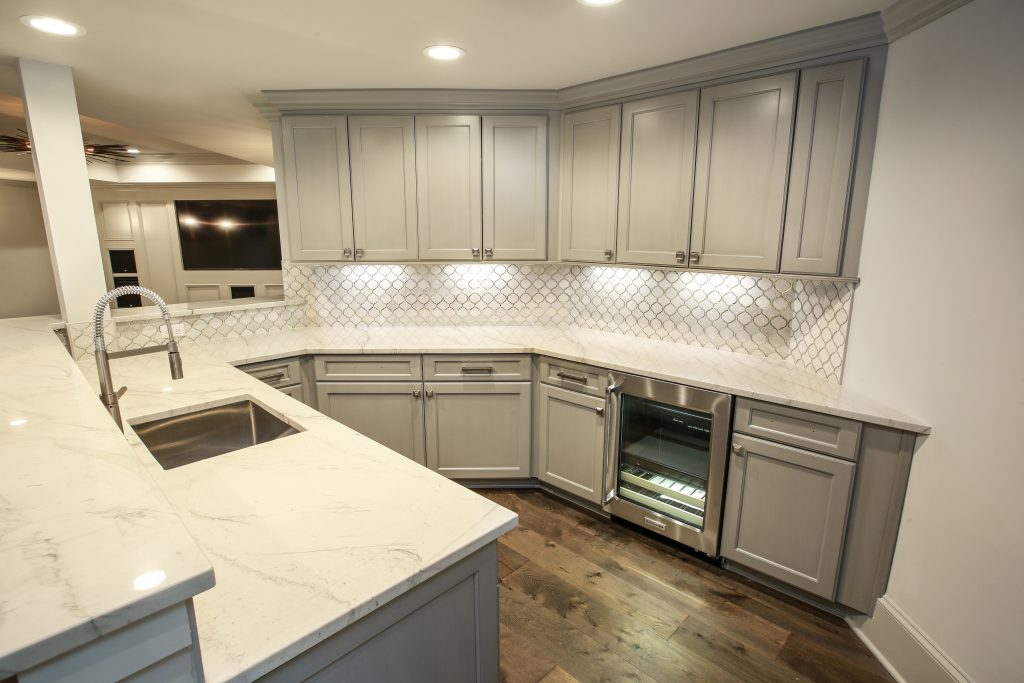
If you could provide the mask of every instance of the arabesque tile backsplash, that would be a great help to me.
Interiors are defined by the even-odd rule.
[[[312,264],[284,262],[285,299],[297,301],[290,305],[192,315],[174,320],[185,324],[182,347],[218,337],[259,335],[304,326],[540,325],[587,328],[790,361],[834,382],[841,379],[854,285],[845,282],[756,275],[737,275],[663,269],[555,263],[521,264],[474,263],[454,264]],[[142,348],[163,342],[164,331],[158,319],[107,323],[110,347],[119,350]],[[71,325],[67,331],[73,356],[80,359],[92,353],[91,325]]]
[[[852,283],[754,275],[713,274],[704,272],[560,263],[526,264],[469,263],[461,264],[310,264],[285,262],[285,297],[305,300],[305,317],[308,325],[545,325],[588,328],[791,361],[835,382],[841,378],[853,293]]]

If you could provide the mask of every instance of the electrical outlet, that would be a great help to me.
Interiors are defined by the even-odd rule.
[[[172,323],[171,328],[172,334],[176,336],[174,337],[183,336],[186,334],[186,328],[184,322],[179,322],[177,323]]]

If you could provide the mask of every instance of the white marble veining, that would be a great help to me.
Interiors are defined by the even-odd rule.
[[[197,345],[198,351],[236,365],[300,354],[333,353],[536,353],[665,380],[925,434],[929,429],[924,422],[904,415],[871,398],[844,388],[790,362],[592,330],[521,326],[497,327],[433,327],[316,327],[291,329],[272,335],[225,338]]]
[[[51,329],[53,318],[0,319],[0,519],[0,678],[26,669],[210,588],[214,584],[213,569],[121,434]],[[136,590],[134,583],[139,576],[156,570],[166,573],[164,581],[147,590]]]
[[[163,471],[129,427],[126,438],[216,569],[217,585],[194,600],[206,681],[251,681],[490,542],[516,525],[515,514],[378,444],[208,354],[182,350],[185,378],[171,382],[167,377],[166,357],[158,353],[112,361],[114,380],[130,387],[120,406],[128,425],[248,397],[304,429],[301,433],[178,468]]]

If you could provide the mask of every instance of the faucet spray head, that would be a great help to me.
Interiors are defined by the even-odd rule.
[[[181,358],[177,346],[176,341],[173,340],[168,342],[167,346],[171,377],[174,381],[183,377],[183,370]]]

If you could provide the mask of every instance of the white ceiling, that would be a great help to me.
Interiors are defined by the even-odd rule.
[[[160,152],[207,150],[266,165],[272,161],[268,126],[252,106],[262,101],[261,90],[323,88],[558,88],[686,58],[880,10],[894,0],[626,0],[613,7],[589,8],[570,0],[162,0],[5,0],[0,7],[0,115],[17,116],[19,86],[13,58],[24,56],[73,66],[80,109],[93,133]],[[18,17],[29,14],[53,15],[85,26],[87,35],[75,38],[49,36],[22,26]],[[423,46],[446,42],[464,47],[468,55],[458,62],[438,63],[423,57]]]

